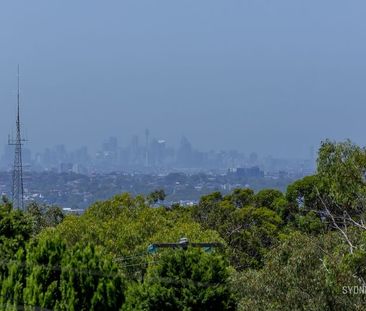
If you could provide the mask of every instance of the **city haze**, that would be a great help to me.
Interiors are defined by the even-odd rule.
[[[133,135],[139,135],[143,141],[145,127],[149,128],[153,137],[166,140],[168,144],[178,146],[182,136],[186,136],[196,148],[203,150],[236,150],[286,157],[308,157],[310,146],[317,146],[323,138],[342,139],[349,138],[363,145],[363,122],[366,111],[365,65],[366,37],[365,3],[361,1],[297,1],[290,0],[276,1],[109,1],[108,5],[99,1],[37,1],[3,2],[0,12],[0,99],[2,110],[0,145],[6,145],[8,135],[15,125],[16,91],[16,67],[19,62],[21,70],[21,95],[23,128],[31,142],[28,147],[35,150],[62,143],[71,148],[85,145],[96,151],[105,137],[116,136],[122,145],[127,145]]]

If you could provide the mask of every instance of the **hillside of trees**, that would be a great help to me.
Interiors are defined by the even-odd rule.
[[[317,173],[292,183],[284,193],[270,188],[255,193],[252,189],[237,189],[227,195],[216,192],[202,197],[197,205],[189,208],[177,205],[157,208],[151,206],[165,198],[163,193],[158,191],[146,197],[123,193],[106,201],[94,203],[80,216],[62,214],[61,209],[32,203],[25,213],[14,209],[7,199],[3,198],[0,207],[0,310],[182,310],[365,310],[366,281],[366,150],[349,141],[337,142],[325,140],[318,151]],[[196,247],[148,250],[150,244],[160,242],[176,242],[183,237],[192,242],[219,242],[223,247],[202,248]]]

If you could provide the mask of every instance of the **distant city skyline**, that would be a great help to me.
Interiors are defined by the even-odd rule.
[[[248,156],[253,153],[258,154],[263,157],[285,158],[292,159],[308,159],[314,157],[315,159],[317,152],[317,146],[304,146],[308,149],[303,154],[299,154],[299,156],[279,156],[275,154],[267,153],[260,153],[255,150],[250,150],[246,149],[242,150],[233,148],[229,149],[200,149],[199,146],[195,146],[189,137],[183,136],[179,137],[174,141],[169,141],[161,137],[155,137],[154,135],[150,135],[149,140],[150,144],[153,141],[162,141],[171,148],[178,149],[182,139],[187,139],[194,149],[198,150],[202,152],[228,152],[232,151],[239,152]],[[24,149],[30,151],[34,154],[42,152],[47,149],[51,149],[59,146],[63,146],[69,151],[76,150],[82,148],[87,148],[90,153],[94,155],[100,151],[104,143],[106,143],[110,138],[116,139],[119,147],[126,147],[131,144],[132,141],[137,138],[140,145],[143,146],[145,145],[145,134],[143,133],[140,135],[132,135],[129,139],[121,141],[117,136],[111,135],[107,136],[101,141],[95,144],[93,148],[89,146],[85,145],[70,145],[66,143],[62,142],[56,142],[52,145],[46,145],[35,148],[32,144],[31,140],[27,140],[27,141],[23,146]],[[4,148],[14,148],[5,143],[2,148],[0,145],[0,153],[4,153]]]
[[[167,141],[150,136],[150,130],[145,130],[145,140],[134,135],[127,144],[120,143],[116,137],[109,137],[101,142],[97,151],[93,152],[86,146],[80,146],[76,148],[70,148],[63,144],[53,145],[35,153],[29,148],[23,148],[23,162],[29,171],[36,171],[71,172],[85,174],[96,172],[104,173],[109,172],[136,172],[152,174],[166,174],[170,172],[180,172],[191,173],[200,171],[217,173],[239,168],[259,168],[267,173],[276,174],[282,171],[281,174],[300,175],[313,174],[315,167],[315,154],[313,148],[310,148],[308,154],[302,158],[281,158],[256,153],[249,150],[245,153],[237,150],[216,150],[204,151],[193,145],[188,138],[182,137],[177,147],[170,145]],[[6,171],[12,168],[14,156],[14,150],[13,146],[6,145],[0,156],[0,170]]]
[[[2,45],[0,56],[0,97],[2,120],[0,124],[0,147],[6,143],[7,135],[14,127],[16,96],[16,66],[21,65],[21,107],[24,133],[30,140],[29,148],[40,150],[47,146],[63,143],[72,148],[86,144],[92,150],[96,150],[104,138],[114,134],[121,142],[127,142],[134,133],[143,136],[144,128],[149,128],[154,135],[172,144],[185,135],[199,150],[252,150],[260,154],[271,154],[277,157],[303,157],[311,146],[317,147],[325,138],[340,140],[348,138],[360,145],[365,145],[364,122],[366,95],[365,81],[366,25],[364,14],[366,3],[358,0],[352,3],[337,0],[279,1],[249,1],[189,0],[185,1],[111,0],[107,4],[97,1],[72,1],[20,0],[3,3],[0,13],[0,38]]]
[[[199,144],[197,145],[194,144],[194,139],[184,135],[181,136],[172,141],[165,138],[167,136],[158,136],[151,134],[150,136],[150,140],[163,140],[170,147],[175,149],[179,148],[180,143],[183,138],[186,138],[192,145],[196,149],[205,152],[236,151],[248,155],[252,153],[256,153],[262,156],[269,156],[278,158],[301,159],[308,159],[311,152],[316,155],[320,142],[315,145],[304,146],[304,153],[299,153],[295,155],[287,154],[283,155],[269,152],[261,153],[256,150],[252,150],[245,148],[235,148],[235,147],[227,149],[223,148],[200,148]],[[126,139],[121,140],[116,135],[110,135],[90,146],[81,143],[80,145],[61,141],[59,142],[55,141],[48,145],[42,144],[34,146],[34,145],[28,135],[24,135],[27,139],[23,147],[33,153],[37,153],[42,152],[46,149],[53,148],[57,146],[63,145],[69,150],[75,150],[83,147],[87,147],[88,151],[93,154],[97,153],[100,149],[104,142],[111,138],[116,138],[120,147],[128,146],[134,138],[138,138],[140,144],[145,145],[145,135],[143,130],[142,132],[133,135]],[[4,152],[4,146],[8,146],[7,142],[8,136],[6,136],[6,140],[4,145],[0,147],[0,153]]]

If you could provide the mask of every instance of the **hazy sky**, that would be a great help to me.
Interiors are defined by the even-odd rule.
[[[317,146],[323,138],[343,139],[349,138],[362,145],[366,144],[366,2],[362,0],[219,0],[121,0],[115,1],[57,0],[3,0],[0,5],[0,147],[5,144],[9,132],[14,128],[16,96],[16,65],[20,63],[21,71],[23,121],[32,150],[63,143],[72,148],[83,144],[95,149],[107,136],[116,135],[124,146],[134,134],[143,135],[145,128],[149,128],[152,135],[175,145],[185,134],[198,149],[233,149],[285,156],[307,156],[311,145]]]

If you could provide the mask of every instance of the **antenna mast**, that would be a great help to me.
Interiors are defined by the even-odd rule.
[[[149,135],[150,133],[148,129],[146,129],[145,132],[145,167],[149,167]]]
[[[17,77],[17,107],[16,130],[16,138],[9,138],[8,145],[15,145],[15,151],[12,181],[12,197],[13,207],[16,209],[24,210],[24,198],[23,175],[22,150],[22,145],[26,140],[22,139],[21,134],[20,111],[20,81],[19,66],[18,64]]]

